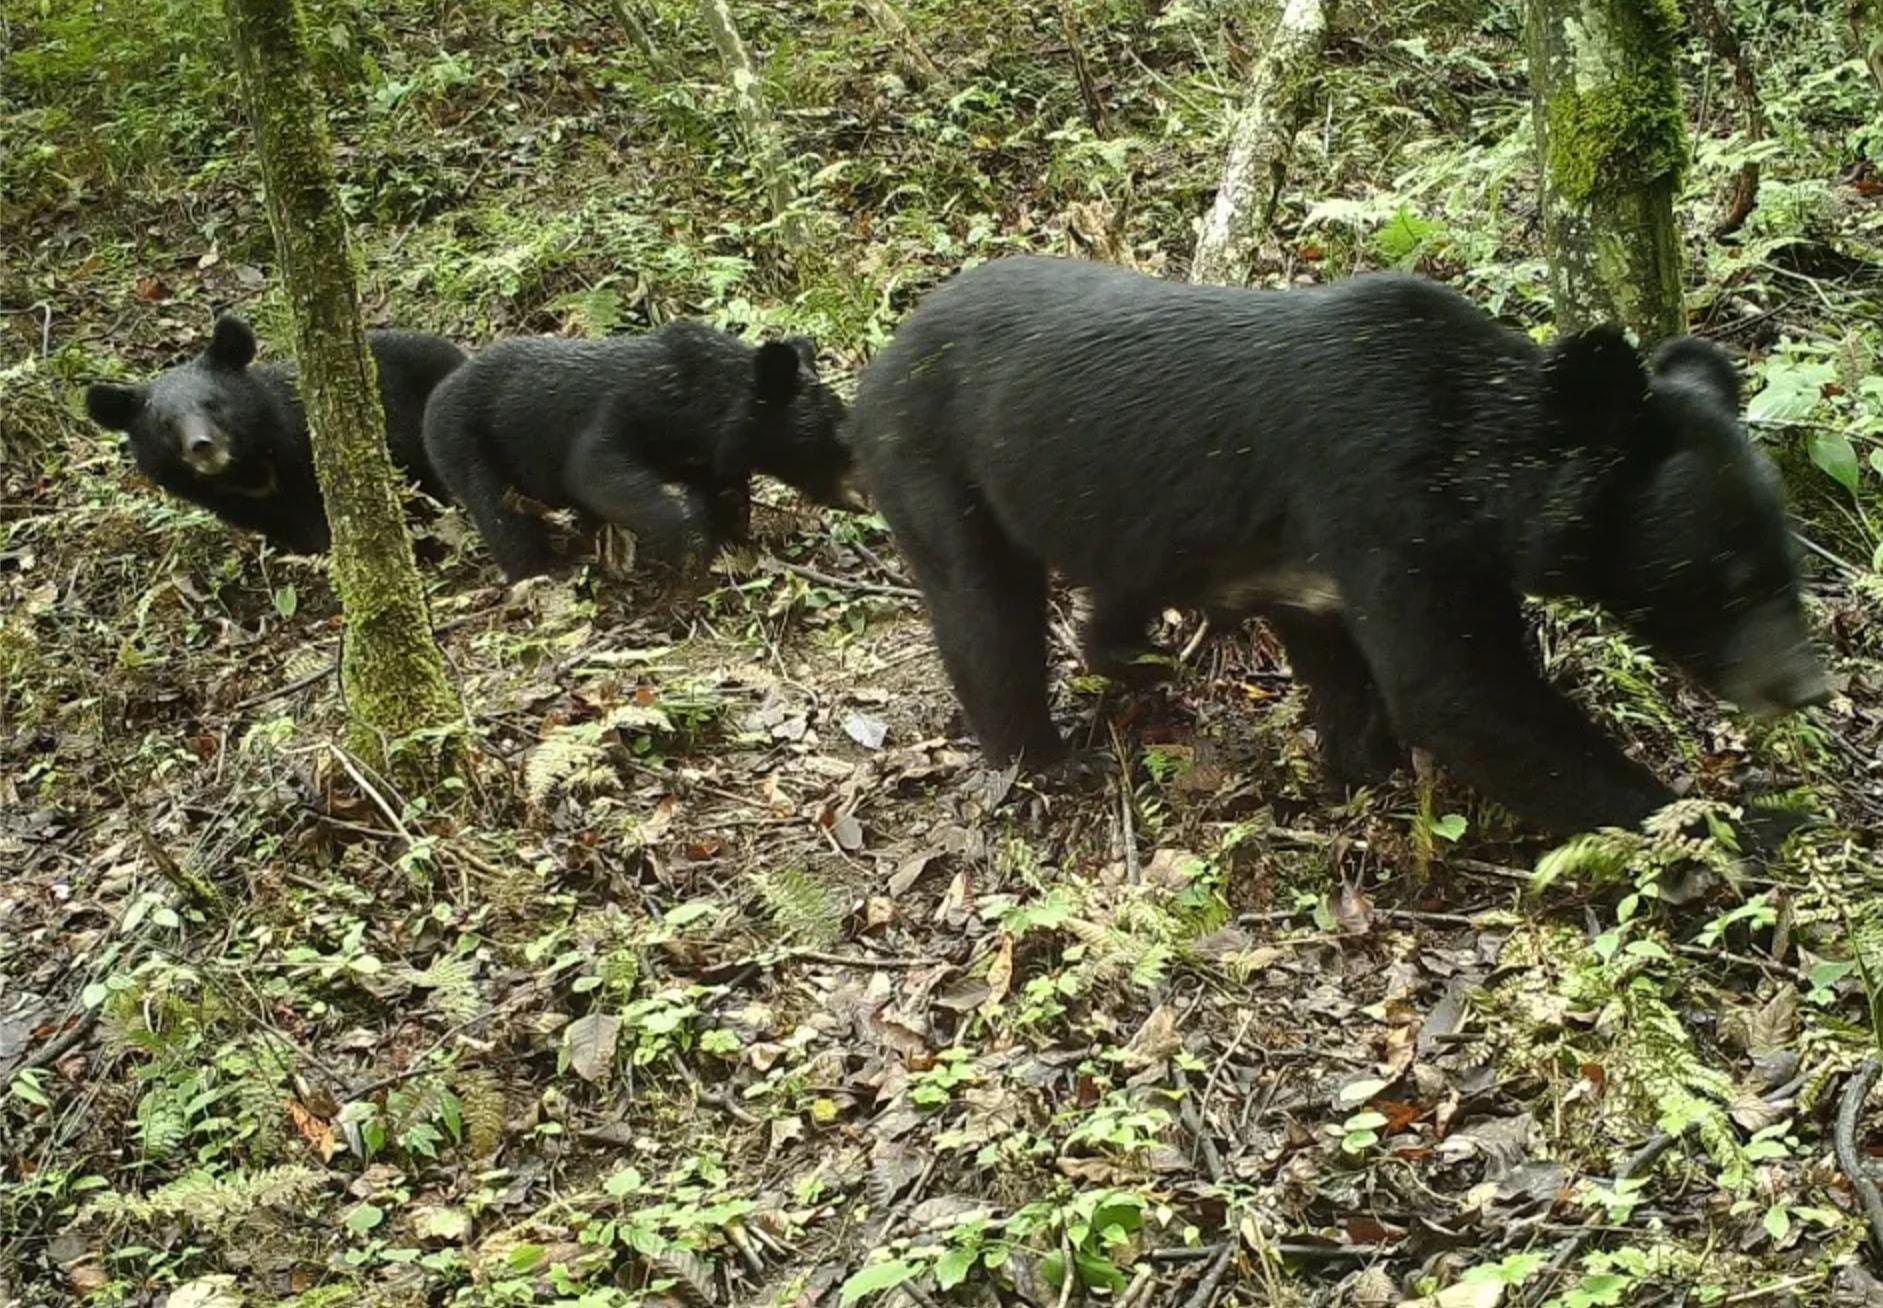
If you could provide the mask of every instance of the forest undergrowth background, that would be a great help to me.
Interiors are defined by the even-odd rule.
[[[1285,660],[1259,628],[1200,644],[1172,687],[1128,698],[1081,674],[1057,595],[1054,662],[1061,717],[1118,756],[1111,787],[1073,795],[987,772],[960,728],[915,595],[878,520],[811,510],[769,487],[752,549],[720,560],[709,582],[665,592],[609,564],[509,591],[456,516],[441,520],[431,604],[480,749],[472,780],[430,801],[403,796],[338,747],[337,610],[319,562],[282,556],[135,482],[116,436],[90,428],[77,398],[87,379],[146,375],[198,349],[217,310],[240,309],[279,358],[288,332],[220,14],[188,0],[8,0],[0,26],[0,1301],[120,1305],[1025,1303],[1029,1305],[1883,1303],[1868,1225],[1837,1149],[1839,1096],[1877,1044],[1883,941],[1875,842],[1883,812],[1883,109],[1829,2],[1721,3],[1747,49],[1768,131],[1752,141],[1731,72],[1686,32],[1685,107],[1694,148],[1680,198],[1693,326],[1745,360],[1752,432],[1784,466],[1804,546],[1812,616],[1840,691],[1828,708],[1772,725],[1747,722],[1660,669],[1593,611],[1537,609],[1545,665],[1641,756],[1719,802],[1777,788],[1826,819],[1767,864],[1741,865],[1722,838],[1591,836],[1554,851],[1440,776],[1331,801]],[[1040,249],[1182,276],[1244,71],[1266,35],[1246,8],[1181,0],[911,0],[916,57],[847,3],[737,5],[789,149],[805,243],[790,247],[751,175],[711,42],[691,5],[512,0],[307,4],[373,324],[436,329],[474,347],[505,333],[635,331],[683,314],[752,332],[808,331],[845,384],[924,291],[970,260]],[[1548,320],[1519,6],[1382,0],[1342,6],[1326,56],[1321,117],[1299,139],[1264,272],[1274,286],[1404,266],[1539,330]],[[1760,164],[1759,204],[1734,232],[1716,235],[1743,166]],[[1874,1108],[1843,1135],[1860,1166],[1883,1139]],[[1183,649],[1196,621],[1173,615],[1162,637]]]

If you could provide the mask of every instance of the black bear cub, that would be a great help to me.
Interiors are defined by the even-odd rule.
[[[743,535],[751,474],[766,472],[825,504],[843,505],[852,456],[839,434],[845,407],[816,374],[813,343],[801,337],[756,347],[698,321],[676,320],[645,336],[585,341],[556,338],[505,339],[488,347],[437,392],[426,415],[425,444],[429,459],[471,515],[495,560],[511,581],[554,571],[558,561],[543,521],[510,500],[517,493],[548,508],[577,510],[585,519],[632,529],[641,556],[673,566]]]
[[[210,510],[229,525],[254,531],[285,550],[318,554],[329,548],[330,535],[292,362],[250,366],[258,347],[251,327],[234,315],[218,319],[210,343],[199,356],[141,385],[93,384],[86,392],[87,413],[103,428],[128,433],[130,450],[140,471],[164,490]],[[436,335],[401,331],[373,331],[367,337],[375,359],[391,457],[396,467],[435,498],[446,492],[424,457],[421,429],[425,405],[434,388],[466,358],[460,347]]]
[[[1827,682],[1809,647],[1778,480],[1739,426],[1737,378],[1724,354],[1695,338],[1670,342],[1646,365],[1616,329],[1595,329],[1542,349],[1445,288],[1409,276],[1371,275],[1316,289],[1274,292],[1181,285],[1086,262],[1017,256],[967,271],[926,299],[862,376],[850,431],[866,484],[920,582],[945,664],[973,729],[993,762],[1051,763],[1064,749],[1048,713],[1044,605],[1049,568],[1093,594],[1086,657],[1113,670],[1144,648],[1146,620],[1170,603],[1270,620],[1306,688],[1330,772],[1348,783],[1376,780],[1418,744],[1487,796],[1554,833],[1635,823],[1674,796],[1544,681],[1528,650],[1521,595],[1577,597],[1598,603],[1705,686],[1753,712],[1779,713],[1825,699]]]

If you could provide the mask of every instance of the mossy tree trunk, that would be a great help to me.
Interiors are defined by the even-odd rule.
[[[1529,64],[1540,165],[1545,240],[1558,325],[1568,331],[1616,321],[1633,330],[1645,345],[1684,329],[1680,249],[1672,205],[1685,158],[1685,137],[1676,67],[1679,16],[1673,0],[1531,0],[1528,25]]]
[[[429,749],[402,751],[396,770],[405,777],[438,775],[457,760],[463,712],[434,639],[388,450],[374,364],[362,326],[351,247],[339,198],[324,112],[313,77],[296,0],[225,0],[239,79],[254,132],[280,271],[292,316],[301,392],[308,417],[316,468],[332,533],[331,568],[346,623],[341,672],[355,751],[384,766],[390,744],[431,732]]]
[[[1279,201],[1295,139],[1315,100],[1321,56],[1336,0],[1287,0],[1265,49],[1252,68],[1243,104],[1232,124],[1221,184],[1199,233],[1190,274],[1192,282],[1247,285],[1257,265]]]
[[[797,196],[788,168],[782,133],[765,103],[757,73],[731,13],[729,0],[701,0],[701,11],[728,76],[736,114],[753,168],[758,176],[786,247],[800,250],[808,239],[799,216],[792,210]]]

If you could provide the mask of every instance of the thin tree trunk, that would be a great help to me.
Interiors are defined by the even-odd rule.
[[[1277,207],[1295,139],[1315,100],[1320,58],[1334,14],[1335,0],[1287,0],[1268,45],[1251,70],[1244,104],[1232,124],[1228,150],[1217,195],[1199,233],[1190,272],[1191,281],[1241,285],[1250,281]]]
[[[612,9],[618,23],[640,49],[650,68],[657,74],[670,77],[676,76],[674,66],[660,47],[653,34],[652,23],[653,16],[642,0],[612,0]]]
[[[728,0],[701,0],[702,12],[729,79],[735,110],[753,165],[757,171],[786,246],[796,251],[807,242],[802,222],[792,209],[797,196],[787,168],[781,131],[766,106],[751,58],[734,22]]]
[[[1883,0],[1846,0],[1846,15],[1857,54],[1864,62],[1880,97],[1883,97]]]
[[[1684,328],[1679,244],[1672,205],[1687,149],[1676,68],[1678,13],[1672,0],[1531,0],[1527,36],[1542,190],[1545,243],[1558,325],[1568,332],[1613,321],[1632,329],[1644,344],[1678,333]]]
[[[890,0],[860,0],[861,5],[871,20],[899,51],[910,72],[925,83],[940,82],[942,75],[940,69],[922,45],[905,17]]]
[[[1069,0],[1059,0],[1058,6],[1069,53],[1088,123],[1098,137],[1105,138],[1111,135],[1109,115],[1088,60],[1083,38]]]
[[[1713,0],[1690,0],[1690,10],[1714,54],[1728,65],[1742,112],[1744,131],[1748,141],[1754,144],[1765,140],[1770,136],[1769,124],[1758,92],[1757,81],[1730,16]],[[1744,163],[1734,181],[1724,215],[1712,232],[1715,238],[1731,235],[1741,227],[1757,206],[1762,167],[1756,159]]]
[[[293,323],[300,388],[309,423],[316,468],[332,533],[332,575],[347,621],[341,677],[355,751],[383,766],[391,744],[422,732],[436,733],[430,757],[404,750],[396,761],[402,776],[436,775],[455,762],[463,713],[435,642],[385,439],[385,422],[360,314],[351,248],[336,183],[324,111],[311,71],[296,0],[225,0],[238,74],[256,140],[268,213]]]

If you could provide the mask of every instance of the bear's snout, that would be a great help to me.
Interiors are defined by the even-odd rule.
[[[1811,648],[1802,618],[1794,603],[1776,599],[1758,608],[1745,620],[1732,643],[1733,655],[1720,688],[1725,697],[1757,717],[1773,717],[1828,701],[1831,691],[1828,677]]]
[[[228,438],[216,425],[204,417],[193,415],[183,419],[179,425],[179,448],[181,456],[193,471],[203,476],[216,476],[225,471],[231,460]]]

